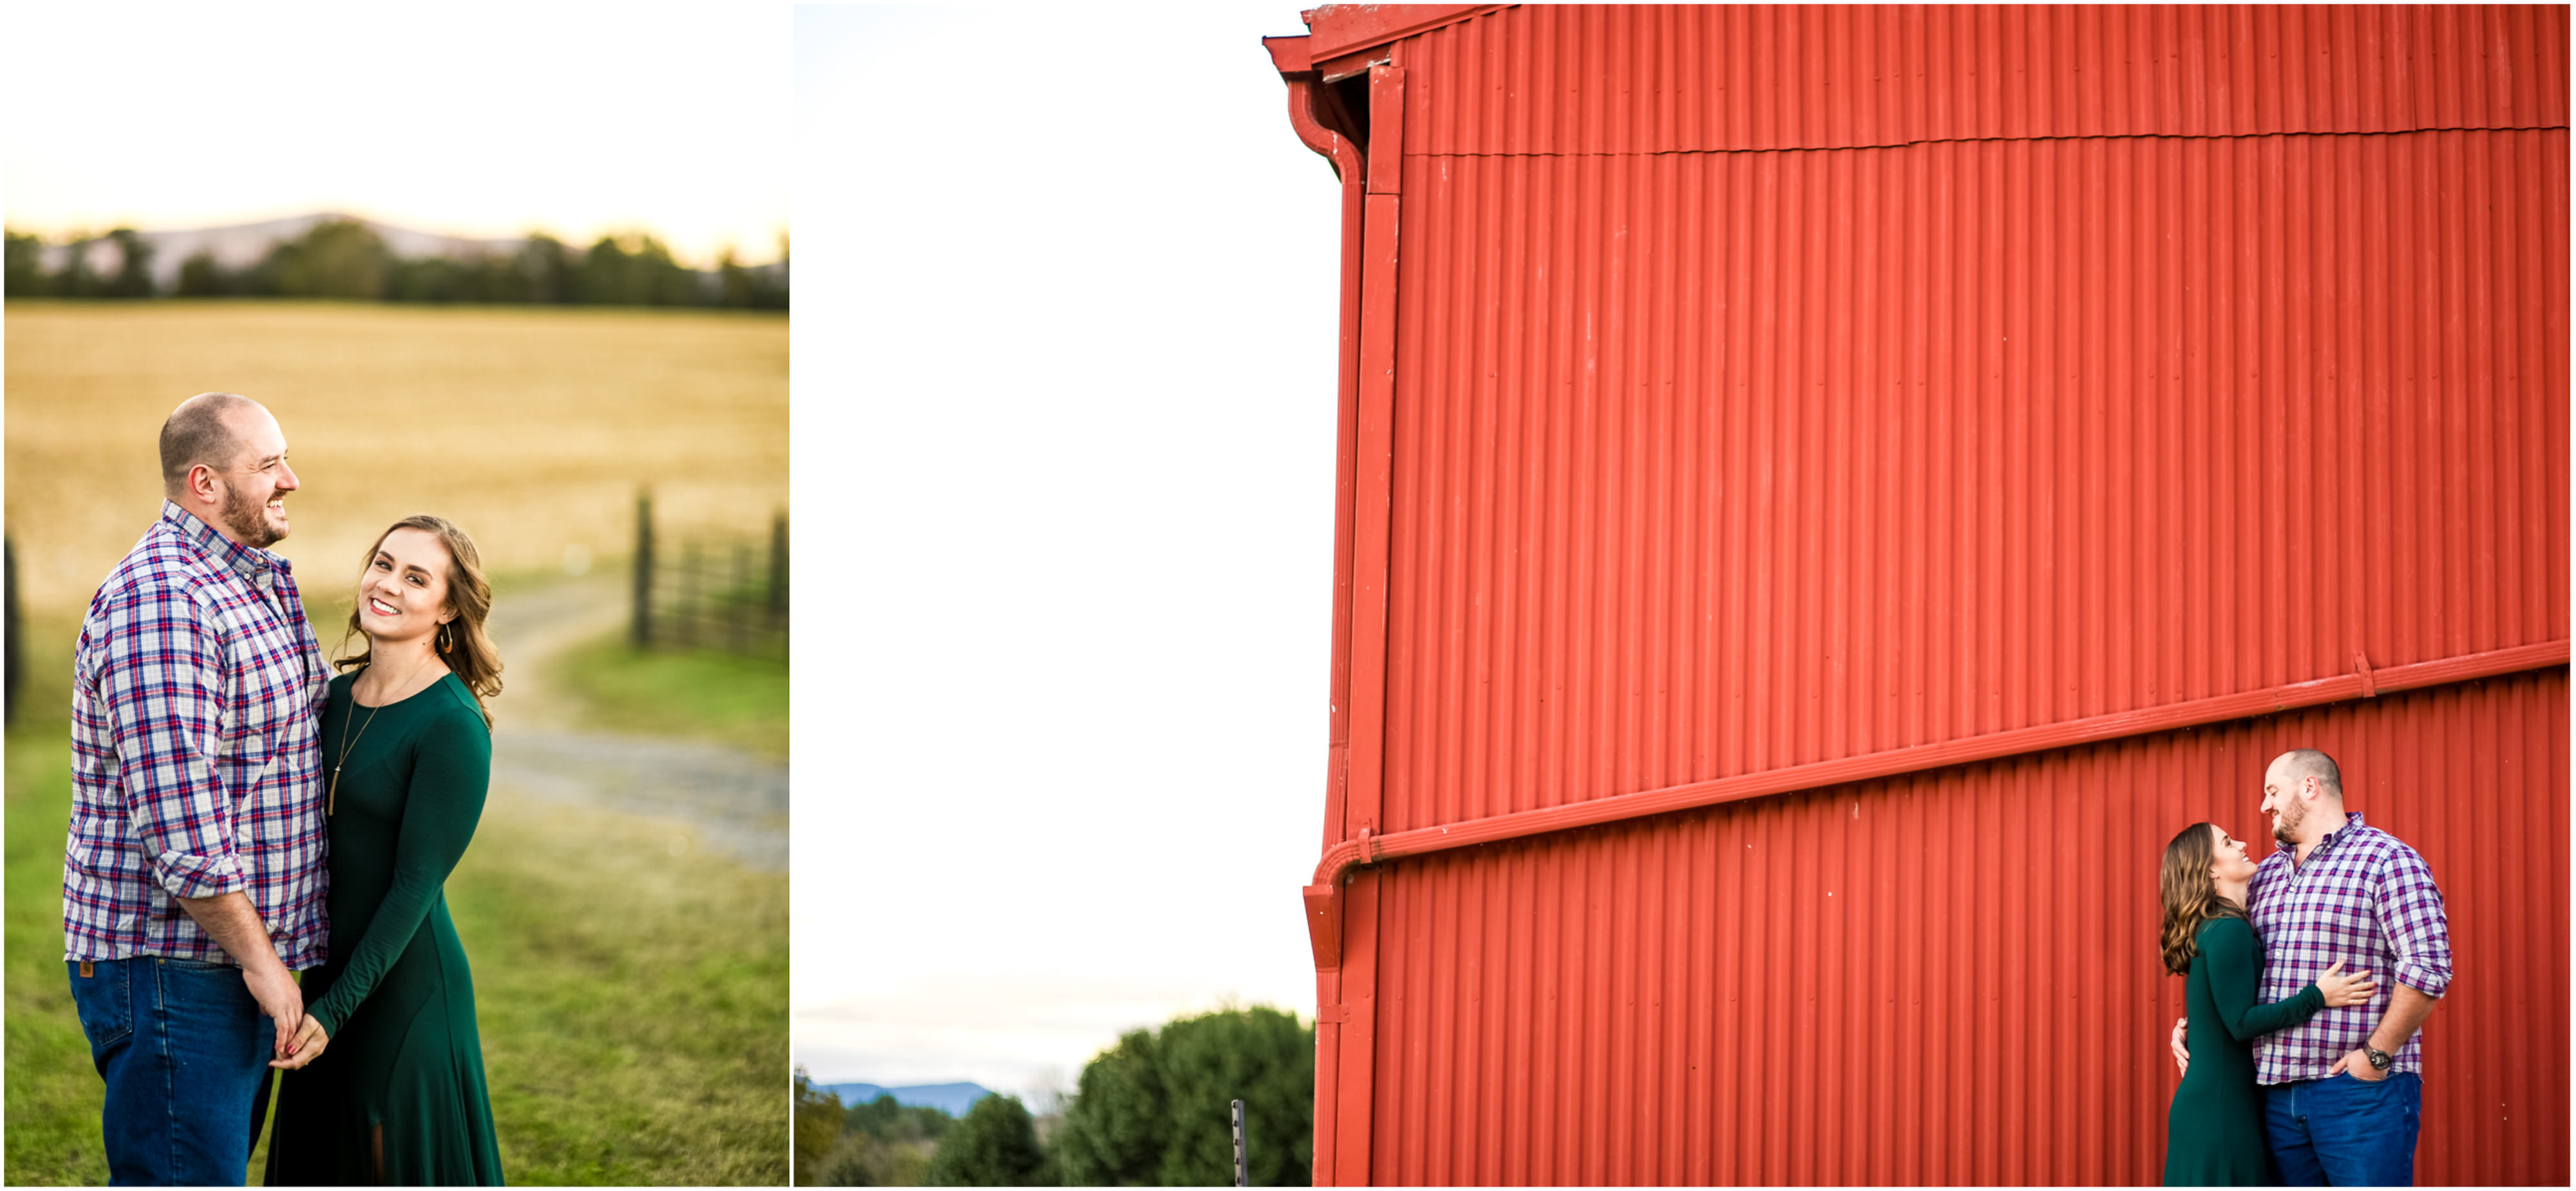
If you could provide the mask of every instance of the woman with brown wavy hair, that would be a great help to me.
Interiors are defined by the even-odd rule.
[[[2368,972],[2344,976],[2339,962],[2290,999],[2258,1005],[2264,953],[2247,916],[2248,886],[2257,869],[2244,843],[2205,821],[2183,829],[2166,848],[2159,875],[2162,905],[2161,958],[2169,972],[2185,976],[2190,1063],[2169,1109],[2166,1186],[2244,1186],[2277,1184],[2265,1136],[2263,1109],[2249,1043],[2259,1035],[2299,1025],[2324,1007],[2366,1004],[2375,988]]]
[[[474,835],[490,771],[490,717],[484,700],[500,691],[500,661],[483,628],[492,597],[474,543],[458,526],[425,514],[399,520],[367,553],[348,632],[366,639],[367,649],[339,659],[322,725],[329,841],[329,958],[302,981],[306,1015],[280,1085],[265,1182],[270,1185],[498,1185],[503,1182],[482,1063],[470,970],[443,900],[442,884]]]

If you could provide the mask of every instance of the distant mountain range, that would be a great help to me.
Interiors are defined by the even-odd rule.
[[[513,253],[526,242],[522,239],[476,239],[429,233],[332,212],[319,212],[307,215],[233,226],[167,231],[138,231],[139,238],[153,249],[149,268],[157,290],[167,292],[174,287],[183,262],[203,251],[225,269],[240,270],[256,264],[278,243],[299,237],[319,223],[340,220],[356,221],[374,230],[396,256],[415,257]],[[102,237],[87,241],[87,267],[96,274],[114,274],[123,264],[117,244]],[[69,261],[70,245],[48,244],[42,250],[41,264],[47,271],[58,271]]]
[[[837,1093],[845,1106],[873,1102],[880,1094],[892,1095],[899,1104],[911,1107],[931,1107],[939,1109],[954,1117],[962,1117],[975,1102],[993,1093],[974,1083],[886,1087],[869,1083],[817,1085],[817,1090]]]
[[[354,221],[372,229],[396,257],[511,255],[526,243],[525,238],[479,239],[420,231],[335,212],[319,212],[301,216],[232,226],[168,231],[138,231],[138,237],[152,249],[149,268],[157,292],[170,293],[185,261],[203,251],[224,269],[238,271],[258,263],[276,244],[299,237],[318,224],[328,221]],[[113,241],[100,237],[86,241],[86,267],[94,274],[111,275],[122,267],[121,251]],[[71,246],[50,243],[42,248],[41,267],[56,273],[68,263]],[[576,253],[589,246],[566,242]],[[776,263],[757,268],[777,269]]]

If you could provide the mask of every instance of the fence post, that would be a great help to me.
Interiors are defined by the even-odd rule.
[[[648,488],[639,491],[637,502],[637,536],[634,560],[632,642],[640,649],[651,645],[651,596],[654,561],[651,498]]]
[[[728,649],[738,655],[748,649],[749,587],[751,547],[748,542],[737,541],[734,548],[732,573],[726,599],[725,616]]]
[[[767,602],[770,624],[773,629],[783,624],[787,611],[788,581],[788,544],[786,516],[782,511],[774,515],[771,538],[769,583]]]
[[[694,648],[698,643],[698,621],[701,615],[701,575],[704,565],[700,543],[693,538],[683,543],[680,571],[681,587],[677,600],[679,614],[675,622],[678,628],[678,644],[685,648]]]
[[[18,713],[21,691],[22,630],[17,569],[15,564],[13,540],[0,539],[0,581],[5,581],[5,609],[0,609],[0,640],[5,640],[5,662],[0,662],[0,704],[5,704],[5,721],[13,726]]]

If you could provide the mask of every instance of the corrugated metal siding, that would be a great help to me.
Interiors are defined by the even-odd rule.
[[[2167,838],[2203,818],[2258,840],[2261,768],[2286,747],[2322,746],[2345,763],[2351,807],[2419,849],[2443,884],[2458,957],[2455,983],[2426,1028],[2427,1088],[2417,1170],[2424,1184],[2565,1184],[2568,1138],[2567,674],[2559,670],[1716,808],[1409,861],[1383,869],[1373,1181],[1385,1184],[2149,1184],[2160,1181],[2173,1074],[2163,1035],[2182,1010],[2182,984],[2155,961],[2155,867]]]
[[[1506,9],[1396,41],[1374,97],[1368,210],[1356,459],[1350,812],[1327,832],[1340,841],[2282,685],[2569,637],[2566,15],[2564,9],[1605,9]],[[2174,829],[2210,814],[2250,836],[2262,763],[2292,742],[2339,752],[2363,811],[2426,851],[2451,898],[2462,976],[2430,1028],[2424,1182],[2565,1182],[2567,1079],[2541,1063],[2567,1046],[2566,670],[2559,668],[2244,723],[2052,752],[1375,865],[1348,886],[1347,953],[1319,963],[1319,1177],[1388,1182],[2144,1182],[2158,1177],[2179,982],[2155,975],[2153,863]]]
[[[2353,672],[2568,637],[2566,135],[2562,130],[2368,136],[1971,142],[1884,149],[1598,158],[1410,157],[1405,174],[1396,379],[1385,830],[1394,831]]]
[[[1407,151],[1446,154],[1580,154],[1846,147],[2000,138],[2386,132],[2423,129],[2563,127],[2567,122],[2567,9],[2554,6],[1667,6],[1531,5],[1474,18],[1412,38],[1401,51],[1420,88],[1407,112]]]

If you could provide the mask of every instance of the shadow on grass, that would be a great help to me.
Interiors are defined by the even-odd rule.
[[[776,1185],[787,1181],[787,877],[746,869],[696,845],[686,824],[512,798],[497,789],[470,849],[446,886],[448,905],[473,966],[479,1024],[504,1171],[514,1184]],[[97,1134],[101,1087],[79,1028],[61,959],[60,851],[69,805],[67,721],[59,685],[32,682],[20,725],[8,733],[6,767],[6,1180],[13,1184],[99,1184],[107,1173]],[[70,634],[61,624],[31,624],[28,675],[67,675]]]

